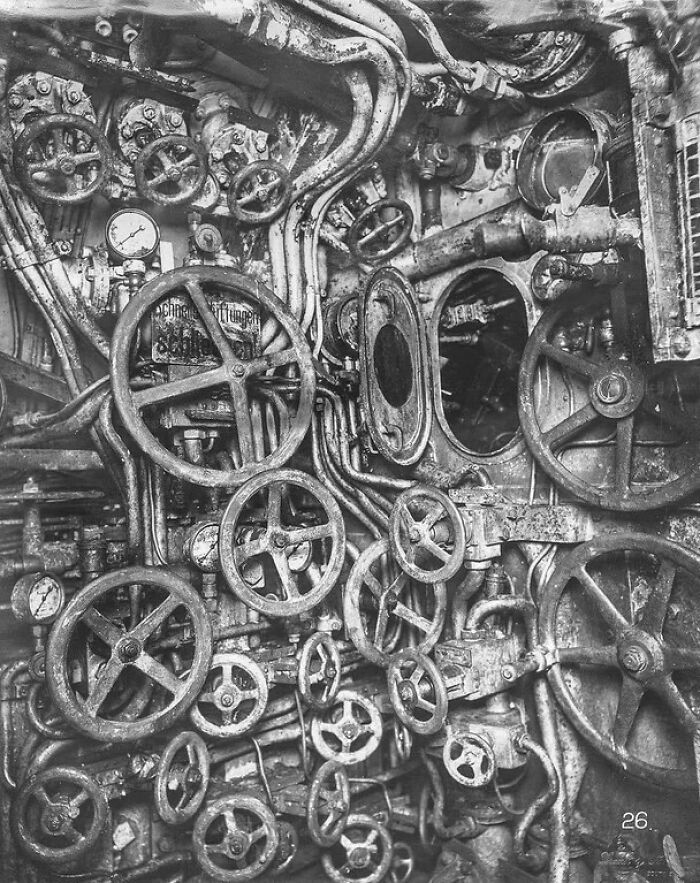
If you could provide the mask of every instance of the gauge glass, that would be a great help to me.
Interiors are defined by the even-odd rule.
[[[32,617],[38,622],[46,622],[54,619],[63,607],[64,593],[61,583],[54,577],[50,575],[42,575],[31,587],[29,593],[29,611]]]
[[[106,232],[107,243],[112,252],[120,259],[124,260],[133,259],[142,259],[152,254],[158,246],[159,240],[159,229],[153,218],[145,212],[135,209],[125,209],[114,214],[107,223]]]

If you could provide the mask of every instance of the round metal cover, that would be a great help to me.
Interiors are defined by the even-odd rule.
[[[415,463],[421,456],[429,438],[432,422],[426,335],[413,289],[402,273],[392,267],[383,267],[374,273],[360,301],[361,388],[370,435],[380,453],[392,463],[403,466]]]

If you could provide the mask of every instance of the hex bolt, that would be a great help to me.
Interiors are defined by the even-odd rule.
[[[68,90],[67,96],[68,100],[71,104],[76,104],[80,101],[81,97],[80,93],[76,89]]]
[[[46,95],[50,93],[51,89],[51,84],[46,80],[41,79],[37,83],[37,92],[41,95]]]
[[[156,113],[155,108],[151,105],[144,105],[143,111],[143,115],[145,119],[150,120],[154,120]]]
[[[23,103],[22,97],[16,94],[11,94],[8,99],[8,101],[10,108],[17,109],[21,107]]]
[[[100,37],[107,38],[111,36],[113,32],[113,28],[111,22],[107,19],[101,16],[97,16],[95,22],[95,31]]]
[[[644,671],[647,667],[647,660],[643,652],[637,647],[632,646],[626,649],[621,657],[622,664],[629,672],[639,672]]]

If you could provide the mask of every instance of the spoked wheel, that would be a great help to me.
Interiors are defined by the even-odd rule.
[[[334,760],[347,765],[352,765],[368,758],[379,746],[383,730],[381,716],[373,702],[356,691],[341,689],[330,709],[316,714],[312,720],[311,731],[312,740],[315,748],[321,756],[328,760]]]
[[[27,780],[15,796],[12,806],[11,824],[14,835],[22,850],[30,857],[41,862],[62,864],[73,861],[85,855],[97,842],[104,828],[107,819],[108,807],[106,799],[95,780],[84,771],[70,767],[56,767],[44,770]]]
[[[229,189],[228,200],[229,211],[237,220],[250,225],[269,223],[282,214],[289,204],[292,193],[290,174],[284,165],[272,160],[259,160],[243,167],[233,178]]]
[[[393,846],[390,834],[384,826],[370,816],[362,814],[354,814],[349,817],[345,831],[336,847],[322,854],[322,863],[327,876],[336,883],[351,881],[355,883],[379,883],[389,870],[393,853]]]
[[[264,673],[258,664],[243,653],[230,652],[215,654],[203,688],[190,711],[190,718],[198,730],[208,736],[221,739],[236,737],[251,731],[266,711],[268,696],[268,684]]]
[[[235,487],[266,469],[279,468],[295,453],[308,430],[315,392],[315,374],[309,346],[299,324],[285,305],[257,281],[223,267],[190,267],[165,273],[145,285],[123,310],[113,336],[111,373],[115,404],[126,428],[143,451],[171,475],[205,487]],[[183,456],[178,455],[175,440],[198,419],[200,411],[210,420],[213,409],[225,429],[215,430],[208,459],[201,445],[194,456],[189,454],[190,446],[179,440]],[[282,381],[296,390],[282,403],[286,416],[266,441],[264,430],[255,431],[256,416],[274,403],[275,385]],[[287,335],[287,347],[272,354],[258,354],[254,330],[268,319]],[[143,327],[151,326],[151,346],[137,358]],[[171,316],[187,317],[188,329],[173,327]],[[233,312],[241,315],[241,328],[230,327]],[[232,465],[220,467],[222,458]],[[284,368],[284,379],[275,373]]]
[[[175,574],[148,567],[131,567],[105,574],[76,593],[54,624],[47,645],[46,679],[53,701],[71,725],[92,738],[102,741],[130,741],[149,736],[171,725],[193,702],[203,686],[212,656],[212,631],[207,609],[196,591]],[[191,632],[191,642],[183,645],[184,670],[175,672],[169,655],[158,646],[167,627]],[[129,606],[122,603],[123,596],[132,589],[141,594],[140,619],[133,624]],[[115,696],[127,696],[126,709],[122,700],[115,704]]]
[[[443,725],[447,714],[448,703],[446,686],[441,673],[433,661],[415,649],[405,649],[396,654],[391,660],[387,674],[389,695],[392,706],[398,718],[412,731],[422,735],[430,735],[439,731]]]
[[[181,205],[195,199],[203,189],[207,174],[207,163],[206,154],[202,146],[187,136],[172,134],[154,140],[143,149],[138,156],[135,166],[135,175],[138,188],[142,195],[154,203],[168,206]]]
[[[241,881],[253,879],[261,874],[272,864],[279,845],[279,830],[273,813],[263,802],[251,796],[237,794],[220,798],[208,805],[195,821],[192,836],[192,840],[195,857],[202,870],[211,878],[218,881]]]
[[[377,540],[365,549],[355,562],[348,578],[343,601],[345,619],[350,639],[364,657],[375,664],[384,667],[389,665],[391,654],[403,632],[415,636],[419,651],[426,652],[435,646],[441,635],[446,615],[446,587],[444,582],[418,584],[397,567],[389,551],[388,540]]]
[[[311,609],[323,600],[336,583],[344,558],[345,534],[343,518],[336,500],[324,485],[310,476],[297,470],[282,470],[260,474],[243,485],[232,497],[222,519],[220,530],[220,553],[223,572],[232,591],[248,606],[268,616],[293,616]],[[266,508],[255,537],[250,539],[241,535],[241,524],[252,523],[252,512],[257,506],[261,492],[266,496]],[[322,563],[319,573],[304,566],[304,559],[310,561],[315,552]]]
[[[611,510],[626,511],[646,510],[675,502],[700,488],[700,368],[694,365],[653,366],[646,327],[639,304],[619,288],[587,297],[562,297],[544,313],[525,346],[519,377],[519,416],[529,448],[541,467],[554,481],[580,499]]]
[[[696,639],[700,626],[695,612],[700,571],[700,556],[675,543],[649,535],[623,534],[602,537],[581,545],[558,565],[542,592],[540,611],[540,640],[558,659],[547,675],[563,711],[577,732],[615,766],[645,781],[667,788],[686,789],[696,788],[688,739],[698,730],[700,719],[690,707],[700,669],[700,651]]]
[[[385,198],[371,204],[359,215],[350,228],[348,236],[348,246],[352,254],[359,262],[373,263],[386,260],[399,252],[409,241],[413,226],[413,213],[408,203],[403,200]]]
[[[154,784],[154,803],[159,816],[168,824],[179,825],[189,820],[196,814],[204,800],[209,783],[210,765],[208,749],[203,739],[195,733],[185,731],[175,736],[167,745],[159,761]]]
[[[327,848],[338,842],[345,828],[350,810],[350,788],[348,776],[343,765],[339,761],[330,760],[322,764],[311,782],[307,807],[307,822],[309,835],[316,844]]]
[[[298,681],[299,693],[308,706],[318,709],[324,709],[333,704],[339,688],[342,673],[340,654],[335,641],[327,634],[319,632],[309,638],[305,643],[299,658]]]

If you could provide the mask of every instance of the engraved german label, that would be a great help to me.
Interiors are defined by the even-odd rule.
[[[198,313],[191,302],[185,296],[175,295],[160,303],[152,315],[152,360],[163,364],[214,365],[220,362],[216,349]],[[246,360],[259,355],[260,335],[260,313],[246,302],[228,297],[213,297],[209,302],[213,313],[231,344],[237,357]]]

